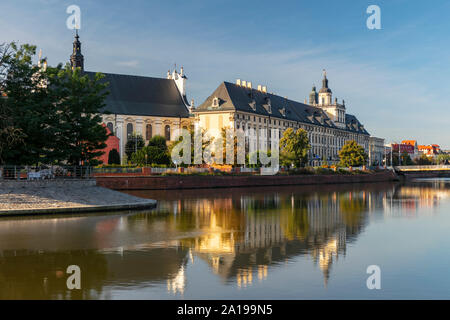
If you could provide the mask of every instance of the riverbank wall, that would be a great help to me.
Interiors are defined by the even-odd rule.
[[[228,176],[200,175],[153,176],[108,176],[96,177],[97,185],[114,190],[162,190],[185,189],[197,189],[245,187],[268,186],[305,185],[330,184],[359,183],[364,183],[394,181],[398,179],[395,173],[391,171],[384,171],[368,174],[343,174],[321,175],[275,175],[271,176],[255,175],[232,175]]]

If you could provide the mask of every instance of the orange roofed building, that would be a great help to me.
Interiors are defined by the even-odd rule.
[[[413,159],[417,157],[419,154],[419,150],[418,145],[416,140],[404,140],[400,143],[403,145],[410,146],[410,148],[414,151],[411,153],[412,152],[407,152],[410,153],[410,157]]]
[[[440,146],[435,144],[431,144],[433,145],[419,145],[418,147],[419,151],[429,157],[433,157],[436,155],[440,153]]]

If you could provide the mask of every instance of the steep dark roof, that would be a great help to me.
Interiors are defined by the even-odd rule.
[[[317,125],[330,128],[338,128],[321,108],[311,106],[276,95],[262,92],[258,90],[248,88],[227,82],[223,82],[219,86],[196,110],[196,112],[233,111],[239,111],[257,114],[276,118]],[[347,130],[367,134],[367,131],[358,131],[361,125],[356,117],[349,115],[348,121],[356,120],[358,124],[357,129],[351,126],[347,126]],[[213,107],[213,99],[217,97],[219,100],[219,105],[217,108]],[[270,114],[265,106],[270,98],[271,110]],[[252,108],[252,101],[255,101],[255,109]],[[281,113],[284,108],[284,115]]]
[[[355,116],[350,114],[346,114],[346,127],[348,131],[351,131],[356,133],[369,134],[365,129],[363,126]]]
[[[138,76],[103,73],[105,77],[102,81],[109,82],[108,91],[110,92],[105,102],[106,106],[102,112],[108,111],[114,114],[146,116],[175,117],[189,117],[189,112],[182,98],[174,81],[169,79],[146,77]],[[93,77],[96,72],[85,72],[88,76]]]

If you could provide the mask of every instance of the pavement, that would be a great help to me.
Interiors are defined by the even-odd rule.
[[[58,184],[53,185],[49,182],[45,187],[41,186],[29,184],[16,184],[0,185],[0,217],[4,216],[19,215],[34,215],[39,214],[95,212],[101,211],[139,209],[150,208],[156,207],[156,201],[151,199],[146,199],[137,197],[90,184],[75,184],[71,185],[70,183]]]

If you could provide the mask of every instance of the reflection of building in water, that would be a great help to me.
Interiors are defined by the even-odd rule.
[[[235,280],[238,286],[249,286],[255,279],[262,280],[267,278],[270,265],[288,260],[296,255],[311,254],[324,274],[325,284],[329,280],[332,265],[339,255],[345,255],[346,249],[347,237],[354,238],[361,230],[364,224],[364,217],[362,213],[366,208],[366,194],[356,192],[352,195],[336,193],[325,195],[314,194],[307,197],[292,195],[283,197],[278,194],[271,199],[267,195],[263,198],[241,198],[238,215],[245,217],[232,223],[221,222],[221,226],[226,225],[232,229],[219,227],[217,222],[234,218],[233,210],[223,212],[219,210],[209,211],[209,227],[204,229],[209,231],[204,235],[188,240],[181,240],[183,245],[191,247],[194,254],[209,264],[213,272],[221,277],[226,281]],[[207,207],[203,202],[207,200],[202,200],[203,208]],[[272,208],[264,204],[274,204]],[[352,205],[356,200],[358,205]],[[256,208],[261,210],[252,210]]]
[[[346,249],[346,232],[345,228],[341,228],[337,233],[336,237],[332,238],[327,241],[325,245],[318,248],[313,248],[311,254],[316,264],[318,264],[324,275],[324,281],[326,287],[330,274],[330,270],[335,258],[337,261],[340,253],[345,255]]]
[[[177,274],[167,280],[167,290],[173,294],[177,294],[178,293],[183,294],[185,289],[186,283],[185,273],[185,269],[184,265],[181,265]]]
[[[433,214],[433,210],[422,210],[425,209],[430,209],[437,208],[443,199],[450,197],[450,190],[440,186],[440,188],[434,188],[425,182],[412,186],[411,185],[405,186],[394,186],[390,192],[386,193],[384,200],[384,209],[385,215],[394,217],[398,216],[403,217],[403,216],[414,217],[418,215]]]
[[[334,263],[346,254],[346,245],[355,240],[371,217],[384,217],[383,211],[390,215],[403,214],[417,208],[437,206],[444,197],[450,197],[450,191],[442,187],[433,189],[429,184],[386,186],[373,184],[368,191],[355,186],[341,191],[334,190],[322,192],[296,192],[294,186],[283,192],[278,189],[245,195],[245,191],[225,192],[219,197],[215,194],[210,197],[197,195],[169,201],[160,201],[158,208],[150,213],[137,213],[130,215],[105,215],[66,218],[10,219],[0,222],[0,298],[15,297],[29,299],[65,298],[75,294],[69,292],[61,275],[67,265],[74,264],[90,270],[83,281],[81,290],[76,297],[104,298],[108,291],[102,288],[126,286],[131,283],[146,286],[160,285],[171,294],[185,294],[189,284],[186,280],[188,260],[206,262],[214,274],[219,276],[223,281],[234,283],[243,288],[267,279],[278,266],[296,257],[310,256],[323,274],[325,283],[331,281]],[[29,248],[26,252],[17,249],[21,248]],[[92,250],[82,250],[78,248],[92,248]],[[421,210],[426,213],[432,210]]]

